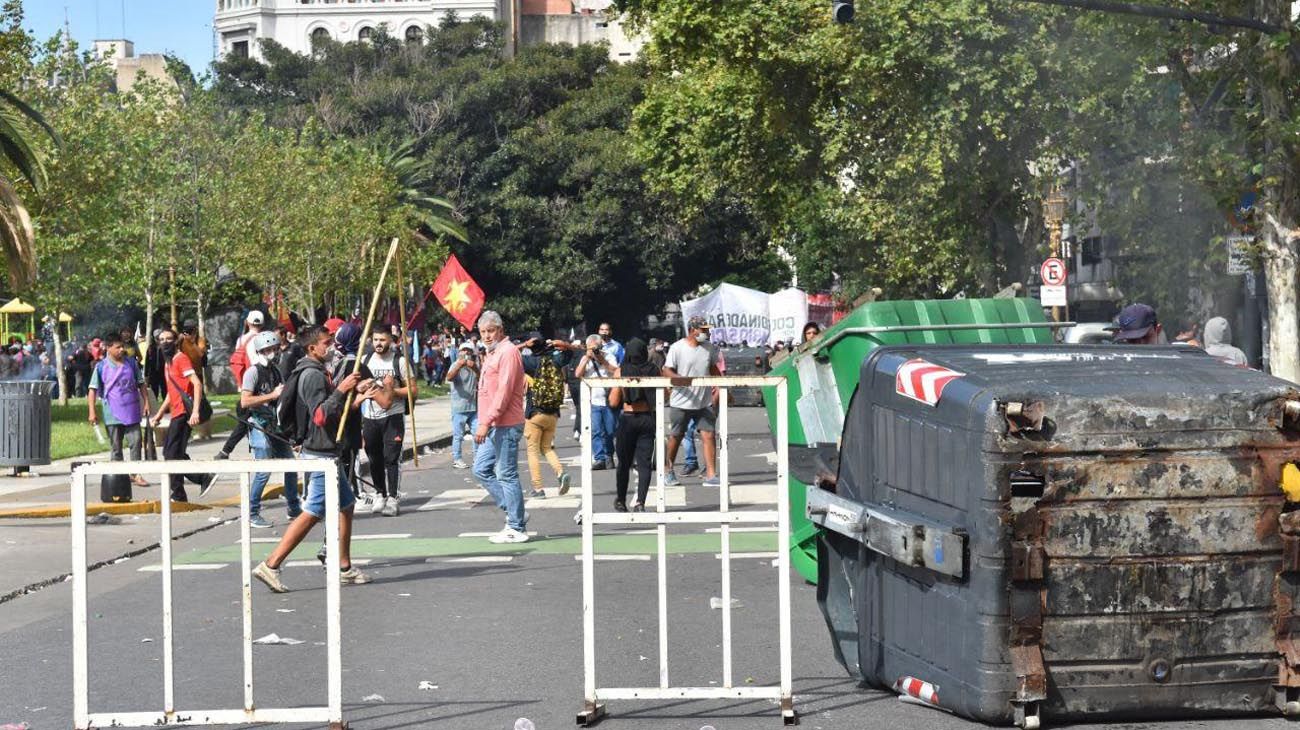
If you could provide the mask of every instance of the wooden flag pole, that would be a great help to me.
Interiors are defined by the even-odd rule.
[[[384,265],[374,292],[365,324],[362,333],[363,343],[372,326],[380,298],[382,294],[388,271],[398,249],[400,239],[393,237]],[[355,388],[347,394],[344,411],[341,416],[336,435],[336,442],[342,441],[347,420],[355,395]],[[362,362],[360,347],[354,365],[353,374],[360,373]]]
[[[398,299],[400,318],[400,327],[399,334],[401,341],[399,351],[404,361],[410,364],[409,353],[406,348],[407,330],[404,290],[405,282],[403,272],[401,251],[396,254],[396,268]],[[419,468],[419,447],[416,426],[414,391],[416,378],[414,367],[408,367],[407,400],[411,423],[411,436],[413,462],[414,468]],[[417,358],[420,351],[417,343]]]

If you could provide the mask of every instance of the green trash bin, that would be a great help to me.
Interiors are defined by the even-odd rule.
[[[816,538],[819,528],[806,518],[806,489],[815,482],[817,470],[831,465],[841,437],[845,411],[858,383],[861,365],[871,351],[882,345],[923,344],[1013,344],[1054,342],[1052,322],[1048,321],[1038,300],[1022,298],[925,301],[881,301],[864,304],[790,356],[773,365],[770,374],[788,378],[790,459],[791,562],[807,581],[816,583],[817,569]],[[772,394],[765,398],[769,423],[775,433],[775,403]]]

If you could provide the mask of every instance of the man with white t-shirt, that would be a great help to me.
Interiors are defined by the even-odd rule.
[[[721,485],[716,470],[716,445],[715,436],[717,389],[709,386],[673,387],[669,402],[669,434],[667,444],[666,485],[675,486],[680,483],[673,469],[676,455],[689,423],[693,420],[700,435],[705,464],[704,487],[715,487]],[[694,316],[688,322],[688,334],[669,348],[662,374],[670,378],[720,375],[718,351],[708,345],[710,326],[706,317]]]
[[[229,364],[235,383],[241,386],[245,374],[256,357],[252,344],[255,337],[265,330],[265,315],[255,308],[246,315],[244,332],[240,336],[232,349]],[[249,428],[243,419],[246,415],[241,407],[238,414],[240,417],[218,453],[213,457],[218,460],[228,459],[234,449],[249,433]]]
[[[398,496],[400,461],[403,448],[408,391],[413,397],[417,386],[407,359],[395,345],[393,335],[386,329],[374,329],[371,341],[373,352],[363,359],[362,378],[373,378],[382,388],[381,394],[362,404],[362,435],[376,497],[372,505],[372,513],[396,517],[399,512]]]

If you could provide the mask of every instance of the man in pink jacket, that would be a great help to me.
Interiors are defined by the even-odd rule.
[[[518,446],[523,432],[525,379],[521,355],[505,336],[502,319],[498,313],[489,310],[483,312],[478,321],[478,329],[488,352],[482,366],[478,394],[478,427],[474,437],[477,445],[473,468],[474,474],[506,513],[506,528],[488,539],[495,544],[528,542],[522,488],[518,471]]]

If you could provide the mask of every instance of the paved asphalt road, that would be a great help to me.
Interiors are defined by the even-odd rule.
[[[464,471],[453,470],[445,451],[423,460],[425,468],[404,476],[404,513],[398,517],[359,516],[354,555],[376,579],[371,585],[343,587],[343,687],[346,719],[355,730],[414,728],[509,730],[523,716],[543,730],[572,727],[582,699],[580,543],[573,496],[528,503],[538,540],[520,546],[493,546],[477,534],[498,530],[502,520]],[[237,527],[229,523],[176,542],[176,694],[181,708],[235,708],[241,706],[240,627]],[[91,703],[93,712],[161,709],[160,590],[156,551],[91,573]],[[71,728],[70,588],[61,583],[0,605],[0,724],[26,722],[35,730]],[[857,687],[834,660],[812,588],[792,574],[795,693],[803,727],[833,729],[982,727],[933,710],[902,704],[892,694]],[[598,684],[625,686],[657,683],[654,537],[611,529],[596,551],[623,558],[597,563]],[[254,634],[298,638],[303,644],[255,646],[256,697],[260,706],[305,706],[324,702],[324,597],[322,571],[312,564],[313,541],[293,556],[306,564],[284,570],[293,592],[279,597],[254,584]],[[709,598],[719,595],[718,535],[696,526],[673,529],[669,565],[669,667],[674,684],[716,684],[720,673],[721,612],[709,608]],[[733,562],[736,682],[774,683],[777,677],[774,532],[736,533],[733,551],[754,554]],[[778,711],[767,701],[611,702],[606,728],[721,730],[781,727]],[[758,409],[734,410],[732,471],[738,481],[758,482],[775,478],[764,453],[772,450],[765,423]],[[1106,726],[1154,728],[1282,728],[1281,718],[1154,723]],[[700,507],[717,497],[695,477],[670,496]],[[613,487],[612,472],[597,472],[597,509],[609,509]],[[51,575],[67,571],[67,558],[54,548],[44,559]],[[567,433],[561,437],[561,458],[576,464],[577,445]],[[273,502],[266,513],[282,520],[283,503]],[[19,534],[15,527],[0,526],[0,538]],[[265,541],[279,534],[279,529],[253,533]],[[259,541],[254,550],[264,554],[271,546]]]

